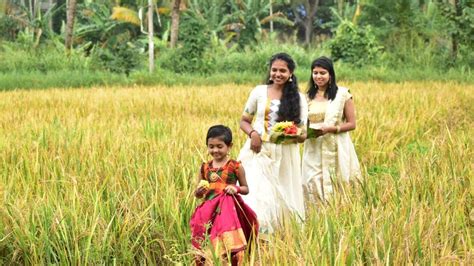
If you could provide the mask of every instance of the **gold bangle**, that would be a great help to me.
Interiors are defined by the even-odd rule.
[[[340,126],[336,125],[336,133],[340,133]]]

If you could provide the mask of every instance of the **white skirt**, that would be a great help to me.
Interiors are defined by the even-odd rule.
[[[360,167],[356,152],[348,132],[337,134],[336,139],[337,150],[335,172],[331,173],[331,168],[324,164],[323,151],[323,137],[307,139],[304,144],[303,154],[302,173],[304,185],[307,189],[309,199],[313,200],[316,197],[327,201],[333,192],[333,182],[336,178],[341,181],[348,182],[351,180],[360,179],[361,175]]]
[[[250,139],[248,139],[241,150],[238,158],[242,163],[246,174],[246,178],[249,188],[249,194],[243,196],[245,202],[256,212],[260,227],[261,233],[272,233],[274,229],[280,222],[281,215],[286,212],[290,211],[302,220],[304,220],[304,201],[301,172],[301,162],[299,144],[276,144],[263,141],[261,151],[257,154],[250,149]]]

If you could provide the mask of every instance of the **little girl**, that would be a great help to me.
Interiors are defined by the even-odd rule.
[[[199,175],[199,184],[195,191],[195,197],[200,198],[204,197],[204,202],[197,207],[191,218],[190,224],[192,236],[192,243],[195,248],[200,249],[206,240],[206,235],[208,236],[216,253],[224,258],[231,255],[232,265],[241,265],[243,261],[243,255],[250,238],[255,239],[258,231],[258,224],[256,215],[243,201],[239,194],[249,194],[244,170],[240,163],[228,157],[232,144],[232,132],[228,127],[221,125],[216,125],[209,128],[206,139],[208,153],[212,156],[212,160],[202,164]],[[199,257],[196,261],[196,265],[204,265],[204,258]]]

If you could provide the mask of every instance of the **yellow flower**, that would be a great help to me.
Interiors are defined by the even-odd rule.
[[[198,187],[199,187],[207,188],[208,190],[209,186],[210,186],[208,181],[206,180],[201,180],[198,185]]]
[[[275,124],[272,128],[272,131],[275,132],[284,132],[284,129],[290,127],[294,125],[294,123],[290,121],[282,121],[284,122],[279,122]]]

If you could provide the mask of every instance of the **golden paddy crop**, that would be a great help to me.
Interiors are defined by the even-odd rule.
[[[200,163],[206,158],[205,137],[208,126],[219,123],[228,125],[234,131],[234,147],[231,154],[235,158],[246,137],[238,128],[240,116],[251,86],[229,84],[215,87],[150,87],[35,90],[0,92],[0,263],[39,264],[53,263],[64,264],[127,264],[143,262],[165,264],[192,263],[188,222],[197,201],[192,196]],[[357,129],[351,133],[363,168],[364,180],[360,184],[338,185],[337,194],[328,205],[319,204],[310,206],[304,228],[289,219],[271,242],[261,245],[248,258],[248,263],[266,265],[278,263],[284,265],[307,264],[474,264],[473,226],[474,222],[473,142],[474,86],[452,83],[411,83],[389,84],[370,82],[339,84],[349,87],[354,96],[357,114]]]

